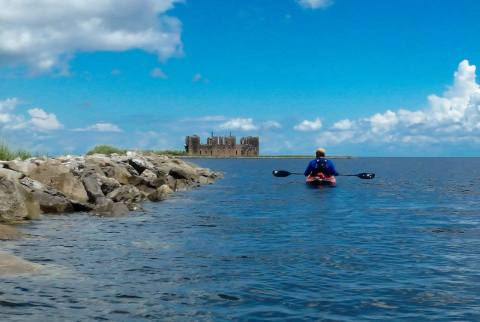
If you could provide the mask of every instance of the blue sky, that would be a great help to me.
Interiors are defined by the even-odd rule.
[[[257,1],[214,0],[92,0],[36,1],[37,10],[31,10],[26,0],[0,2],[0,69],[0,136],[13,146],[51,153],[82,153],[96,144],[107,143],[129,148],[183,149],[183,136],[196,133],[205,136],[212,131],[219,134],[260,135],[262,153],[269,154],[310,153],[318,146],[326,147],[329,153],[372,156],[415,156],[480,155],[480,90],[475,78],[475,67],[480,61],[479,22],[480,2],[474,0],[450,1],[261,0]]]

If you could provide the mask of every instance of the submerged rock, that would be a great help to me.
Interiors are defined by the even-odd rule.
[[[32,273],[36,272],[40,270],[42,266],[25,260],[11,254],[3,252],[0,252],[0,276],[11,275],[20,275]]]
[[[21,238],[23,234],[13,227],[8,225],[4,225],[0,224],[0,240],[17,240]]]

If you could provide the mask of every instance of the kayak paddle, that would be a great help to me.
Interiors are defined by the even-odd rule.
[[[276,177],[286,177],[292,175],[303,175],[303,173],[294,173],[284,170],[275,170],[271,173]],[[371,179],[375,178],[375,173],[361,173],[357,174],[340,174],[337,176],[354,176],[363,179]]]
[[[303,173],[292,173],[288,171],[282,170],[273,170],[272,173],[275,177],[286,177],[292,175],[303,175]]]
[[[357,174],[339,174],[339,176],[355,176],[362,179],[371,179],[375,178],[375,173],[361,173]]]

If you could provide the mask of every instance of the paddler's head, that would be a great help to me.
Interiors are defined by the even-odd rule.
[[[316,151],[316,157],[318,158],[325,157],[326,150],[322,148],[318,148]]]

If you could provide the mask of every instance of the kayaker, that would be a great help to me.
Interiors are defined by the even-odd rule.
[[[328,177],[333,176],[337,176],[339,175],[335,168],[335,167],[332,161],[325,158],[325,149],[321,148],[316,150],[316,159],[310,161],[304,173],[306,177],[311,175],[314,176],[318,175],[321,173]]]

